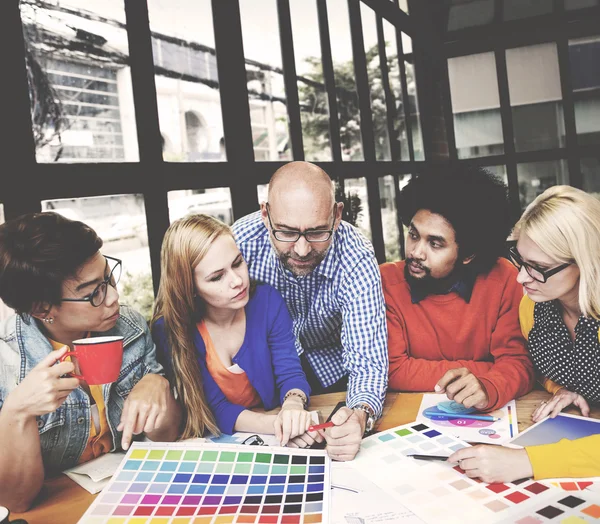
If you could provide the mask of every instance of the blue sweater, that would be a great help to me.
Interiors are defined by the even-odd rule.
[[[283,397],[290,389],[301,389],[309,398],[310,388],[305,376],[296,350],[291,318],[284,301],[279,292],[269,285],[258,285],[245,308],[246,316],[246,333],[242,345],[232,361],[245,371],[251,384],[257,391],[266,410],[273,409],[282,403]],[[214,415],[219,429],[224,433],[231,434],[238,416],[247,408],[229,402],[208,371],[206,363],[206,349],[204,341],[194,326],[194,342],[197,352],[206,400]],[[173,374],[171,354],[163,317],[154,324],[152,332],[157,349],[157,358],[164,366],[168,376],[173,384]]]

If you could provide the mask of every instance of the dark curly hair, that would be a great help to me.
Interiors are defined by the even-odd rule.
[[[75,276],[82,265],[99,251],[103,243],[94,230],[82,222],[70,220],[54,212],[27,214],[0,225],[0,298],[10,307],[22,315],[31,313],[40,306],[50,307],[61,303],[63,282],[67,279]]]
[[[478,273],[488,272],[493,266],[498,258],[506,253],[506,240],[514,224],[511,218],[506,184],[483,168],[466,166],[458,164],[446,166],[444,170],[438,170],[414,176],[400,193],[400,208],[403,223],[408,226],[417,212],[422,209],[426,209],[445,218],[454,229],[458,246],[460,260],[475,254],[473,261],[469,264],[470,268]]]

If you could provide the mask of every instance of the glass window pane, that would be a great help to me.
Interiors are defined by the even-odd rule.
[[[424,160],[424,152],[417,90],[417,86],[414,63],[414,58],[412,40],[407,34],[402,33],[402,41],[406,74],[408,98],[409,98],[409,121],[412,134],[415,160]]]
[[[517,169],[519,184],[520,205],[523,210],[530,203],[540,194],[549,187],[556,185],[569,184],[569,178],[567,162],[563,160],[558,161],[551,161],[523,163],[517,165]]]
[[[387,111],[381,73],[380,60],[375,12],[361,1],[360,5],[363,33],[364,47],[366,58],[368,80],[370,88],[370,103],[375,143],[376,160],[391,160],[390,145],[387,124]]]
[[[496,165],[494,166],[485,166],[484,169],[485,169],[500,179],[507,185],[508,185],[508,179],[507,175],[506,166],[504,165]]]
[[[536,16],[552,13],[553,9],[553,0],[504,0],[504,20],[511,20]]]
[[[290,9],[296,71],[298,79],[298,86],[305,157],[306,161],[332,161],[329,131],[329,111],[322,67],[320,40],[317,9],[315,0],[290,0]]]
[[[600,5],[600,0],[565,0],[565,8],[568,10],[572,10],[590,7],[594,7]]]
[[[366,178],[359,178],[344,179],[344,194],[337,193],[336,200],[344,203],[343,219],[356,227],[369,239],[371,239],[371,233]]]
[[[343,160],[363,160],[362,140],[360,126],[360,117],[357,90],[355,77],[347,0],[328,0],[327,5],[331,46],[335,81]]]
[[[14,310],[13,310],[4,304],[2,300],[0,300],[0,321],[1,321],[7,318],[14,313]],[[4,213],[4,208],[2,203],[0,203],[0,224],[3,224],[5,222]]]
[[[496,66],[494,53],[490,52],[448,59],[448,65],[455,131],[456,146],[459,158],[468,158],[500,154],[504,154],[503,136]]]
[[[191,214],[206,214],[218,219],[230,226],[233,222],[233,215],[230,188],[208,188],[210,189],[168,191],[169,218],[171,223],[178,219]]]
[[[160,130],[163,140],[163,157],[166,161],[175,162],[225,161],[224,140],[211,4],[211,0],[197,0],[193,2],[178,0],[148,0],[148,6],[152,39]]]
[[[119,162],[139,160],[137,137],[132,91],[124,7],[122,0],[109,0],[93,3],[86,0],[66,0],[56,4],[20,2],[27,57],[26,62],[30,89],[31,109],[37,162],[42,163],[65,162]]]
[[[102,253],[121,259],[123,263],[123,273],[118,285],[120,303],[129,305],[144,315],[148,321],[151,317],[154,298],[144,201],[143,194],[131,194],[129,195],[111,195],[107,196],[49,200],[41,202],[42,211],[53,211],[73,220],[79,220],[93,228],[104,243],[102,249]]]
[[[398,188],[400,192],[408,183],[412,177],[412,175],[410,174],[405,174],[403,175],[399,175]]]
[[[411,174],[402,174],[404,175],[399,175],[398,180],[398,191],[402,191],[402,190],[408,183],[411,180],[412,176]],[[406,226],[402,223],[402,237],[404,241],[405,242],[406,242],[406,238],[407,230]],[[402,212],[402,210],[399,211]]]
[[[394,134],[393,139],[399,141],[400,159],[405,160],[409,160],[409,155],[406,123],[399,63],[399,57],[397,43],[397,33],[395,27],[390,23],[383,19],[383,23],[390,88],[394,98],[394,103],[395,111],[393,116]]]
[[[395,197],[395,182],[392,174],[384,177],[379,178],[379,187],[381,207],[383,232],[386,256],[386,261],[395,261],[401,259],[397,212]]]
[[[494,0],[453,0],[449,10],[448,21],[448,30],[452,31],[465,28],[491,24],[494,17]]]
[[[580,162],[582,175],[583,175],[583,189],[588,192],[594,194],[600,198],[600,157],[583,157]]]
[[[291,151],[289,142],[288,121],[282,63],[276,0],[263,0],[258,10],[254,0],[240,0],[240,9],[244,52],[246,60],[246,72],[248,83],[250,110],[255,161],[265,161],[292,160]]]
[[[259,205],[263,203],[268,201],[268,189],[269,185],[267,184],[262,184],[257,186],[257,193],[258,203]]]
[[[556,43],[549,43],[538,45],[506,50],[509,91],[512,109],[515,145],[516,151],[527,151],[563,147],[565,139],[562,99]]]
[[[577,134],[579,145],[600,144],[600,37],[593,37],[569,41],[569,52]]]

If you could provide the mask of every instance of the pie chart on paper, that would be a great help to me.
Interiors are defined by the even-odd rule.
[[[417,420],[436,427],[441,431],[468,442],[475,442],[493,444],[503,444],[518,434],[518,429],[516,415],[516,405],[513,400],[501,408],[490,412],[481,413],[471,408],[466,408],[460,404],[449,400],[445,394],[424,394]],[[491,416],[500,419],[496,421],[471,419],[459,417],[464,414]]]

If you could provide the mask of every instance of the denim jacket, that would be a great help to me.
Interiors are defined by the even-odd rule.
[[[120,449],[121,433],[117,429],[125,399],[141,378],[147,374],[163,374],[163,369],[156,359],[156,349],[146,322],[140,314],[126,306],[121,306],[119,319],[114,327],[108,331],[91,335],[124,336],[123,361],[119,377],[116,382],[102,386],[108,424],[112,435],[112,451]],[[90,398],[81,388],[76,388],[56,411],[37,417],[45,472],[48,477],[77,464],[87,444],[90,432],[91,418]],[[42,359],[52,351],[52,346],[32,317],[25,322],[19,315],[14,315],[0,323],[0,411],[8,395]]]

